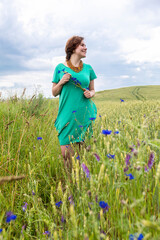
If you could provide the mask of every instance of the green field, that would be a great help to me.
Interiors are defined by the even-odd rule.
[[[72,172],[68,173],[64,167],[56,131],[54,125],[58,110],[58,99],[46,99],[40,94],[30,99],[12,97],[5,101],[0,101],[0,219],[0,238],[5,240],[12,239],[50,239],[59,240],[63,239],[92,240],[116,240],[139,239],[160,240],[160,201],[159,197],[160,179],[160,86],[138,86],[97,92],[93,100],[97,107],[97,118],[93,126],[93,137],[85,140],[84,146],[79,155],[81,160],[77,159],[77,153],[72,159]],[[10,210],[17,218],[6,223],[6,214]],[[9,176],[23,176],[23,180],[14,180],[10,181]],[[90,177],[83,171],[82,163],[88,167]],[[112,130],[111,134],[107,135],[102,134],[102,130]],[[100,159],[96,158],[96,152]],[[102,201],[106,203],[104,208]],[[129,235],[133,234],[134,238]],[[133,174],[128,176],[125,174]]]

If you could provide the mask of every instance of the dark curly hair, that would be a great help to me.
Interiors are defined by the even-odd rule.
[[[79,46],[81,42],[84,38],[79,36],[74,36],[69,39],[68,40],[65,47],[66,56],[66,60],[69,60],[71,56],[72,55],[74,50]]]

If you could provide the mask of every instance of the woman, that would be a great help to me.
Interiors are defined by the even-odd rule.
[[[97,78],[91,66],[88,64],[83,63],[81,59],[86,57],[87,48],[84,42],[84,37],[74,36],[67,41],[65,49],[66,55],[66,61],[57,65],[54,72],[53,79],[52,93],[55,97],[60,94],[59,101],[59,109],[57,118],[55,122],[55,126],[58,132],[58,136],[65,165],[67,164],[67,159],[71,159],[70,154],[74,156],[74,151],[70,144],[75,143],[79,144],[79,149],[81,143],[84,142],[86,133],[88,130],[91,138],[92,132],[92,123],[95,119],[97,114],[97,110],[95,105],[91,99],[95,95],[94,84],[94,79]]]

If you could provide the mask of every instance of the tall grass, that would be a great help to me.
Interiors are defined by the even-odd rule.
[[[29,100],[23,99],[10,99],[0,103],[0,143],[1,151],[0,174],[1,178],[8,176],[18,176],[25,175],[25,179],[14,181],[5,181],[0,186],[0,226],[1,230],[0,239],[79,239],[91,240],[101,239],[116,240],[129,239],[129,234],[137,234],[137,238],[141,232],[145,239],[158,240],[160,235],[159,206],[160,168],[160,100],[114,102],[110,101],[95,101],[98,111],[97,118],[93,127],[94,133],[91,139],[86,139],[85,144],[80,153],[80,160],[77,159],[77,153],[72,159],[72,171],[69,177],[64,167],[56,131],[54,125],[58,109],[58,100],[48,100],[39,95]],[[11,211],[18,217],[13,221],[6,223],[6,211]],[[154,163],[150,170],[145,171],[151,153],[154,153]],[[128,153],[131,157],[128,172],[123,172],[126,166],[125,159]],[[90,178],[86,177],[81,165],[83,162],[90,170]],[[104,211],[99,205],[99,201],[105,201],[109,207],[108,211]],[[112,130],[111,135],[104,135],[100,132],[104,129]],[[131,180],[124,174],[131,174],[135,177]],[[99,162],[95,157],[94,152],[100,156]],[[28,205],[25,210],[22,207],[25,201]],[[107,157],[108,154],[116,155],[112,158]],[[55,204],[62,201],[59,207]],[[114,134],[115,130],[120,133]],[[41,136],[41,140],[36,139]]]

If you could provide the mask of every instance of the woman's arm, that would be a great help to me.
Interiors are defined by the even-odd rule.
[[[60,94],[61,91],[64,84],[68,82],[71,76],[71,74],[67,73],[68,74],[64,74],[61,80],[57,83],[53,82],[52,89],[52,95],[55,97]]]
[[[59,84],[53,83],[52,88],[52,95],[55,97],[60,94],[63,84],[62,86],[61,82],[57,83]]]
[[[91,80],[89,86],[89,90],[86,90],[84,93],[84,94],[86,98],[90,98],[94,96],[95,95],[94,84],[94,80]]]

